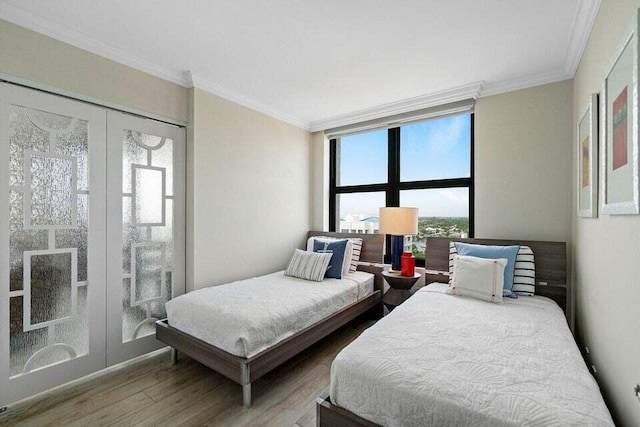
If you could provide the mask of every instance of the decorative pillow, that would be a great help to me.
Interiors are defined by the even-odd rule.
[[[349,272],[353,273],[356,272],[361,253],[363,242],[362,238],[350,238],[348,239],[352,244],[352,249],[350,263],[349,268]]]
[[[518,295],[533,296],[535,293],[535,284],[536,280],[535,271],[535,263],[534,254],[531,248],[527,246],[521,246],[516,258],[515,265],[513,286],[512,291]]]
[[[515,264],[516,257],[520,247],[516,245],[512,246],[496,246],[488,245],[470,244],[459,242],[450,242],[450,252],[449,256],[450,262],[450,284],[452,277],[452,257],[456,254],[467,256],[473,256],[488,259],[499,259],[503,258],[509,260],[505,269],[504,286],[503,295],[512,298],[517,298],[517,294],[512,292]]]
[[[343,276],[351,272],[352,273],[356,271],[360,257],[363,240],[360,238],[347,238],[348,243],[347,245],[347,249],[343,263]],[[307,251],[313,251],[314,242],[318,240],[323,241],[327,241],[346,240],[325,236],[315,236],[309,238],[307,242]]]
[[[345,260],[345,255],[348,242],[347,240],[326,241],[316,240],[314,244],[313,252],[328,253],[332,254],[329,267],[326,272],[325,277],[338,279],[342,278],[343,272],[343,264]]]
[[[332,254],[328,253],[320,253],[304,251],[296,249],[290,262],[285,272],[285,275],[308,280],[320,282],[324,279]]]
[[[508,259],[489,259],[470,256],[456,255],[453,261],[453,265],[452,286],[449,292],[456,295],[463,295],[482,300],[500,304],[502,303],[504,280],[504,270],[508,263]]]

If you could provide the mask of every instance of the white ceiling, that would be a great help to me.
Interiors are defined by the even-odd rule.
[[[10,21],[188,87],[194,85],[300,126],[316,130],[339,124],[372,111],[383,111],[388,103],[393,111],[440,100],[471,95],[495,93],[573,77],[599,4],[599,0],[272,0],[184,0],[180,1],[162,0],[0,0],[0,18]]]

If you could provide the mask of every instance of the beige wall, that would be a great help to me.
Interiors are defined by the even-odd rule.
[[[571,100],[572,82],[568,80],[560,82],[478,99],[475,109],[475,237],[570,241],[571,235],[571,211],[572,177],[570,169],[571,161],[572,109]]]
[[[187,123],[188,158],[187,175],[187,288],[191,289],[270,272],[285,267],[294,247],[301,246],[311,223],[311,163],[314,155],[311,149],[311,135],[305,131],[203,91],[185,88],[7,22],[0,19],[0,72],[83,97],[89,97],[105,104],[111,104]]]
[[[571,80],[478,99],[475,109],[475,237],[570,241],[571,233],[571,119],[572,115],[571,96]],[[328,157],[323,150],[327,143],[320,132],[314,135],[314,228],[327,224],[327,204],[323,200],[328,197]]]
[[[188,228],[189,239],[193,241],[193,253],[187,261],[187,269],[193,268],[192,282],[187,284],[188,290],[277,271],[285,267],[295,247],[302,247],[311,223],[311,134],[301,129],[195,88],[193,92],[193,146],[190,152],[192,204],[191,210],[193,223]]]
[[[188,118],[188,89],[56,40],[0,19],[0,73],[4,73],[67,91],[168,118],[186,122]]]
[[[312,223],[311,228],[314,230],[320,230],[327,231],[329,226],[328,214],[329,204],[329,176],[327,172],[329,165],[329,142],[323,132],[316,132],[312,134],[312,159],[313,163],[312,188]]]
[[[640,382],[640,317],[637,312],[640,307],[640,216],[635,215],[621,216],[600,215],[597,219],[578,218],[574,201],[573,216],[574,269],[576,291],[577,327],[579,337],[589,347],[591,359],[598,372],[596,376],[603,390],[616,421],[627,426],[640,425],[640,403],[633,393],[633,387]],[[590,94],[599,92],[610,62],[614,59],[616,47],[621,41],[636,9],[640,7],[640,0],[603,0],[583,57],[574,80],[573,97],[573,124],[577,124],[578,116],[586,107]],[[574,148],[574,172],[576,167]]]

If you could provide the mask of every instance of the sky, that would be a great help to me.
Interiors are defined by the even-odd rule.
[[[445,117],[401,126],[401,146],[400,167],[401,181],[407,181],[470,177],[470,115],[465,114]],[[340,169],[340,181],[337,185],[352,185],[382,183],[387,182],[387,129],[382,129],[341,138]],[[468,216],[468,188],[450,188],[446,189],[412,190],[400,192],[400,206],[418,207],[420,211],[419,216]],[[355,213],[377,216],[378,208],[385,205],[385,194],[381,193],[366,193],[344,194],[339,196],[340,215]]]

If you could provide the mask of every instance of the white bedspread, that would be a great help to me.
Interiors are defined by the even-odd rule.
[[[281,271],[272,274],[222,285],[200,289],[178,297],[166,303],[166,307],[169,325],[239,357],[250,357],[313,324],[370,293],[373,274],[359,271],[341,279],[326,279],[321,282],[312,282],[287,276]]]
[[[332,402],[364,418],[386,426],[491,426],[514,425],[539,426],[612,426],[613,422],[600,394],[597,384],[588,371],[569,330],[562,310],[550,300],[542,297],[521,297],[516,300],[506,299],[503,305],[443,293],[448,285],[434,284],[420,290],[392,313],[364,332],[338,355],[332,365],[330,394]]]

